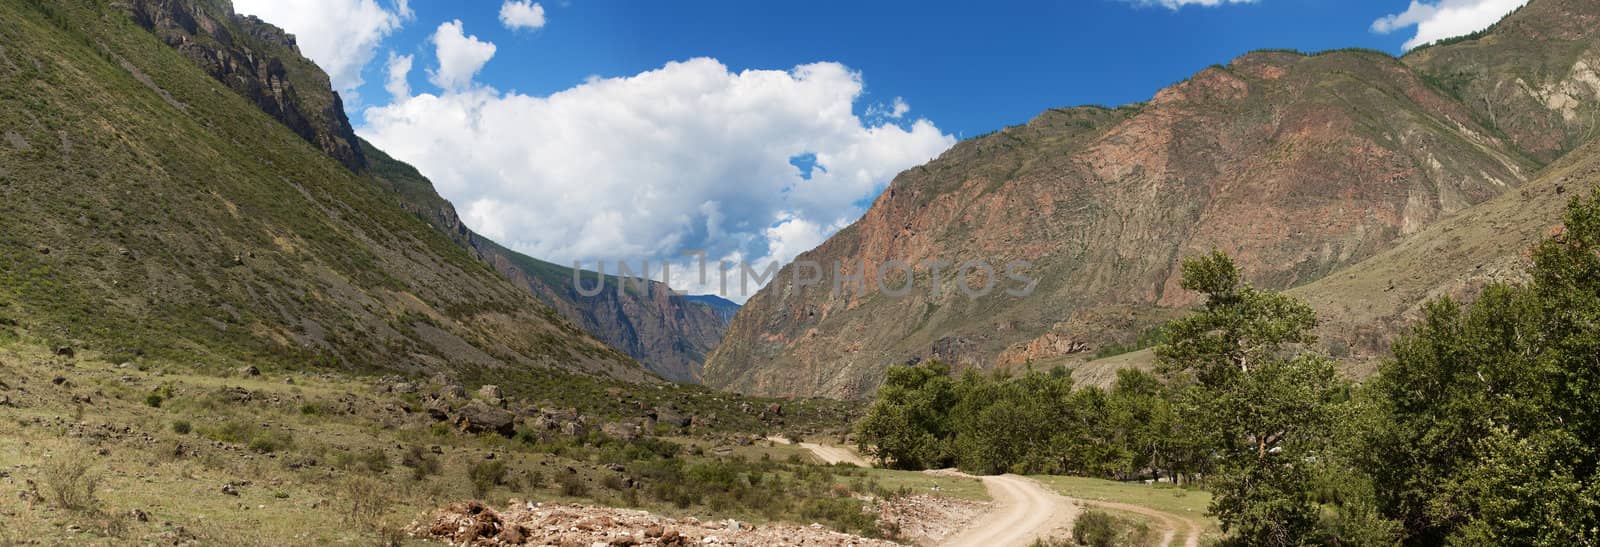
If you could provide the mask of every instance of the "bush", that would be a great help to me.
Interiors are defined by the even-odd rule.
[[[1080,515],[1073,525],[1072,534],[1073,539],[1077,544],[1089,547],[1112,547],[1120,545],[1143,545],[1147,543],[1149,531],[1147,526],[1108,514],[1104,512],[1091,510]]]
[[[97,503],[96,496],[101,477],[90,471],[95,462],[91,452],[84,448],[72,448],[55,454],[46,461],[41,469],[43,482],[54,503],[61,508],[72,510],[91,509]]]
[[[367,477],[355,476],[349,478],[340,484],[340,494],[347,501],[348,509],[344,516],[347,523],[366,527],[374,530],[382,528],[382,520],[392,504],[387,491],[388,487],[380,481]]]
[[[182,420],[179,420],[172,422],[171,427],[172,431],[181,435],[188,435],[192,430],[192,426],[188,421]]]
[[[153,408],[159,408],[163,402],[163,398],[160,394],[153,393],[146,395],[145,402],[146,405]]]
[[[474,496],[481,499],[486,497],[491,489],[504,483],[507,473],[505,465],[499,461],[489,461],[475,464],[469,468],[468,475],[474,491]]]
[[[386,472],[390,467],[390,462],[385,452],[379,448],[365,450],[358,454],[358,460],[366,470],[376,474],[380,474]]]
[[[412,480],[420,481],[430,476],[440,472],[441,464],[438,458],[420,446],[412,445],[402,457],[401,463],[412,470]]]
[[[571,497],[582,497],[588,494],[588,487],[577,474],[567,474],[560,479],[561,490],[564,495]]]
[[[291,447],[293,444],[292,438],[285,433],[263,430],[256,433],[250,440],[248,447],[253,451],[264,454],[276,452]]]

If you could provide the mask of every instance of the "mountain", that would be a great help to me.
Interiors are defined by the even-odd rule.
[[[720,317],[725,321],[730,322],[737,313],[741,306],[738,304],[716,295],[690,295],[686,297],[690,302],[708,306]]]
[[[409,165],[399,162],[364,141],[359,142],[371,164],[370,177],[382,188],[398,198],[399,203],[519,286],[525,288],[565,317],[610,346],[633,357],[658,376],[674,382],[699,383],[705,356],[719,343],[730,319],[718,310],[673,293],[665,284],[656,281],[630,278],[626,283],[616,276],[605,276],[604,290],[589,296],[578,291],[574,269],[529,257],[506,248],[472,231],[462,223],[453,205],[438,195],[430,181]],[[595,272],[581,271],[584,287],[591,289],[600,285]]]
[[[366,167],[366,161],[344,110],[340,96],[332,90],[328,76],[313,63],[300,55],[294,37],[252,16],[236,16],[230,5],[193,0],[132,0],[125,5],[136,23],[153,33],[220,82],[242,95],[307,141],[315,145],[353,171]]]
[[[1594,79],[1597,5],[1589,1],[1535,0],[1492,30],[1472,39],[1430,47],[1401,59],[1372,51],[1344,50],[1308,55],[1286,51],[1253,52],[1161,91],[1149,102],[1117,108],[1083,107],[1048,111],[1026,124],[960,143],[934,161],[900,174],[860,220],[799,259],[825,265],[865,263],[867,280],[892,261],[905,263],[982,261],[995,266],[1026,259],[1037,285],[1029,296],[1015,297],[999,290],[978,299],[953,291],[959,273],[945,267],[937,280],[946,290],[934,295],[930,269],[916,269],[915,290],[899,299],[876,291],[834,291],[830,282],[800,288],[789,282],[799,273],[792,265],[745,305],[705,367],[707,384],[749,393],[857,397],[871,393],[888,365],[936,357],[968,368],[1084,362],[1097,350],[1128,343],[1193,304],[1196,297],[1177,287],[1180,258],[1218,249],[1231,253],[1255,285],[1281,290],[1309,283],[1387,251],[1438,221],[1513,191],[1592,135],[1600,80]],[[1347,356],[1372,343],[1360,337],[1330,337],[1328,351]],[[974,285],[983,286],[982,273],[968,273]],[[1364,293],[1338,295],[1359,302]]]
[[[594,339],[401,207],[353,168],[366,164],[323,74],[297,55],[291,39],[255,20],[232,16],[225,2],[67,0],[0,2],[0,162],[0,311],[28,337],[69,351],[94,350],[113,359],[162,358],[213,371],[243,361],[277,363],[286,368],[317,367],[467,375],[574,373],[634,381],[654,381],[638,363]]]
[[[533,292],[540,300],[595,337],[634,358],[661,377],[678,382],[697,382],[704,357],[720,340],[729,320],[723,316],[675,297],[660,283],[648,282],[643,292],[608,291],[591,297],[583,296],[572,286],[572,270],[519,254],[475,233],[462,224],[452,204],[438,195],[430,182],[410,166],[392,158],[355,135],[337,93],[332,91],[326,74],[299,54],[294,37],[252,16],[236,16],[227,4],[202,0],[131,0],[126,7],[134,21],[157,35],[199,67],[341,163],[399,198],[400,204],[515,283]],[[608,277],[610,287],[619,287],[615,277]]]

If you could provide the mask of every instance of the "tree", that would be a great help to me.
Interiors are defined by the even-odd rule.
[[[1250,545],[1294,545],[1314,535],[1318,512],[1310,494],[1308,468],[1328,437],[1330,411],[1341,390],[1331,359],[1302,350],[1314,342],[1315,313],[1305,304],[1282,294],[1257,290],[1242,282],[1238,269],[1224,253],[1216,253],[1184,261],[1182,287],[1203,293],[1207,300],[1201,309],[1168,325],[1165,334],[1167,342],[1157,348],[1158,368],[1176,386],[1187,386],[1179,403],[1187,421],[1206,424],[1220,464],[1212,482],[1214,496],[1212,508],[1226,531]]]
[[[959,401],[947,366],[936,361],[915,366],[892,366],[874,404],[856,428],[858,446],[861,451],[884,465],[898,469],[920,469],[948,467],[953,460],[949,443],[953,433],[949,410]]]
[[[1534,247],[1532,281],[1528,286],[1492,285],[1469,307],[1444,298],[1427,304],[1422,322],[1395,343],[1393,357],[1384,363],[1372,387],[1379,401],[1380,423],[1362,435],[1362,465],[1373,478],[1379,507],[1387,516],[1403,523],[1410,544],[1600,545],[1600,486],[1596,486],[1600,431],[1600,199],[1569,202],[1563,231]]]

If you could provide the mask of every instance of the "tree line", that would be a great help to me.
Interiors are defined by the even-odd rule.
[[[1420,322],[1397,339],[1376,375],[1354,383],[1337,375],[1335,361],[1316,349],[1316,315],[1308,305],[1289,296],[1249,286],[1228,256],[1217,252],[1183,262],[1182,287],[1205,295],[1204,306],[1162,328],[1155,372],[1123,370],[1111,387],[1075,386],[1066,370],[953,374],[941,363],[892,367],[868,414],[856,425],[859,448],[889,467],[908,469],[955,467],[974,473],[1066,474],[1122,479],[1160,478],[1196,484],[1213,492],[1212,510],[1233,543],[1252,545],[1600,545],[1600,483],[1596,479],[1600,433],[1600,198],[1572,200],[1561,232],[1543,240],[1532,250],[1533,274],[1525,284],[1492,284],[1470,305],[1444,297],[1425,304]]]

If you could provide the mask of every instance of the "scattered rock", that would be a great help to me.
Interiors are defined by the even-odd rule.
[[[462,502],[440,509],[429,519],[412,525],[408,531],[415,536],[450,542],[457,545],[539,545],[625,547],[644,545],[679,546],[720,544],[743,545],[848,545],[864,547],[887,547],[896,544],[838,532],[822,527],[805,527],[787,524],[754,525],[735,521],[702,522],[694,518],[672,519],[637,510],[550,503],[516,503],[498,513],[478,502]]]
[[[526,526],[520,525],[510,525],[505,527],[495,538],[499,543],[507,545],[522,545],[528,542],[531,532]]]
[[[642,435],[642,428],[639,424],[629,421],[617,422],[607,423],[602,426],[601,431],[606,435],[617,439],[626,441],[635,439]]]
[[[68,346],[64,346],[56,349],[54,353],[58,356],[69,358],[75,358],[75,351],[73,347]]]
[[[239,492],[236,486],[232,483],[227,483],[222,486],[221,491],[222,494],[232,496],[240,496]]]
[[[500,388],[495,385],[483,385],[477,392],[478,397],[487,404],[499,407],[504,407],[505,402],[503,398],[503,394]]]
[[[130,511],[128,517],[138,522],[149,522],[149,514],[142,510],[138,509],[134,509]]]
[[[255,377],[260,376],[261,372],[257,367],[251,365],[239,369],[239,374],[246,377]]]

